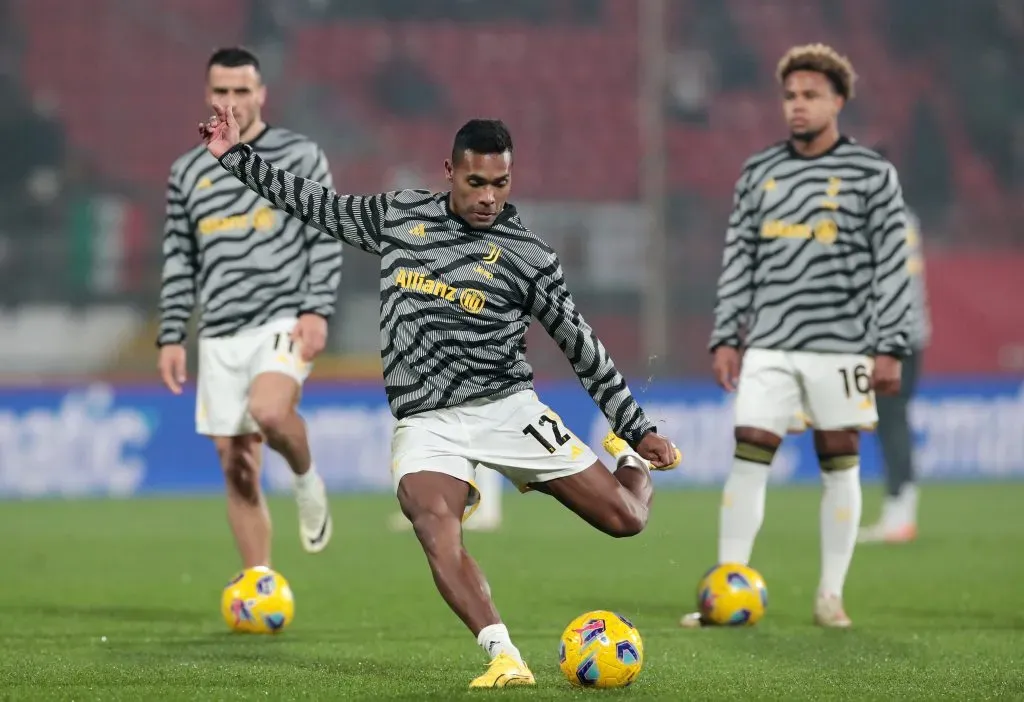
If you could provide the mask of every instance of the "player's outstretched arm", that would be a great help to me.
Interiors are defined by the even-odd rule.
[[[328,320],[333,316],[342,273],[343,247],[339,241],[329,236],[324,235],[314,227],[306,227],[304,232],[309,259],[306,284],[307,291],[299,314],[316,314]],[[308,166],[303,174],[308,180],[320,183],[328,189],[334,189],[333,181],[326,156],[320,148],[314,148],[311,153]]]
[[[565,282],[563,272],[557,256],[552,253],[546,265],[537,271],[527,299],[528,308],[566,355],[582,384],[608,420],[615,433],[636,449],[646,435],[656,430],[654,424],[650,421],[634,398],[623,377],[617,370],[605,347],[577,310]],[[675,459],[670,443],[665,440],[665,460],[659,465],[667,465]]]
[[[317,182],[306,179],[277,167],[258,156],[248,144],[241,143],[239,128],[231,108],[214,107],[216,116],[199,125],[199,131],[211,154],[219,160],[221,165],[253,191],[275,204],[278,208],[329,235],[373,254],[380,255],[380,240],[389,197],[385,194],[368,196],[342,195]]]

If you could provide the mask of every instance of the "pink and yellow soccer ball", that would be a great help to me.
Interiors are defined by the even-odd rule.
[[[643,665],[643,643],[639,632],[630,620],[619,614],[604,610],[596,610],[584,614],[571,621],[562,634],[559,650],[560,669],[571,684],[576,687],[609,688],[625,687],[634,682],[640,673]]]
[[[243,570],[233,577],[223,591],[221,602],[221,613],[229,628],[239,633],[274,634],[283,631],[294,618],[294,600],[292,590],[284,577],[268,567],[259,566]]]
[[[700,582],[697,589],[697,606],[703,620],[711,624],[725,626],[751,626],[757,623],[764,615],[767,608],[767,589],[763,578],[757,571],[745,565],[736,563],[724,563],[716,566],[707,572]]]

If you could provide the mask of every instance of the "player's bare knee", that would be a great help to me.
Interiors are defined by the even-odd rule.
[[[624,510],[617,516],[614,530],[608,533],[615,538],[627,538],[639,535],[645,529],[648,519],[648,511],[644,508],[639,508],[636,510]]]
[[[775,450],[782,444],[782,437],[767,430],[751,427],[745,427],[741,426],[734,429],[734,436],[737,444],[742,443],[765,447]]]
[[[815,431],[814,436],[815,449],[818,455],[859,455],[859,431],[855,429],[847,429],[845,430],[837,430]]]
[[[778,449],[782,442],[782,438],[766,430],[749,427],[737,427],[735,431],[736,444],[734,457],[738,460],[757,465],[763,465],[766,469],[770,466]]]
[[[815,432],[815,446],[819,461],[819,466],[823,473],[832,473],[852,469],[859,466],[859,431],[855,429],[847,430],[823,431]]]
[[[614,538],[627,538],[639,535],[646,528],[649,512],[646,506],[634,500],[624,501],[614,505],[608,518],[604,520],[601,530]]]
[[[249,404],[249,412],[260,429],[265,435],[274,436],[281,434],[291,414],[294,410],[290,405],[275,398],[253,398]]]

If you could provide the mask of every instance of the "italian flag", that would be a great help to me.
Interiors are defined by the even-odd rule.
[[[68,220],[72,256],[70,262],[72,278],[78,290],[95,294],[143,291],[146,275],[146,216],[141,205],[124,196],[103,194],[77,197],[71,201]]]

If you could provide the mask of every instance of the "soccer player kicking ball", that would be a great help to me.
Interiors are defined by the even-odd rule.
[[[515,208],[506,202],[511,184],[513,144],[501,121],[472,120],[458,131],[445,170],[451,191],[404,190],[368,196],[341,195],[317,182],[280,169],[239,139],[239,127],[232,110],[215,107],[216,115],[199,128],[211,154],[239,180],[289,214],[334,237],[381,257],[380,338],[386,394],[397,421],[392,442],[392,474],[399,502],[425,552],[439,592],[491,658],[487,671],[470,683],[471,688],[534,684],[534,679],[492,602],[484,575],[462,545],[462,518],[480,498],[473,479],[478,466],[494,468],[522,490],[534,489],[551,495],[593,526],[615,538],[638,535],[647,523],[653,492],[650,470],[675,467],[681,458],[673,444],[658,433],[633,397],[600,341],[575,308],[555,252],[523,225]],[[603,444],[616,460],[614,473],[605,468],[591,451],[533,391],[532,371],[524,356],[524,336],[532,315],[537,318],[566,354],[581,381],[614,428]]]
[[[725,485],[720,516],[718,562],[748,563],[764,514],[770,463],[795,416],[802,411],[812,427],[823,480],[821,508],[821,575],[814,607],[814,621],[824,627],[848,627],[852,624],[843,607],[843,587],[854,551],[861,514],[859,463],[859,430],[876,424],[875,393],[890,395],[900,390],[901,359],[907,352],[910,297],[906,258],[906,214],[896,171],[883,157],[840,134],[836,120],[845,102],[853,97],[854,72],[849,62],[825,45],[794,47],[779,61],[778,74],[790,139],[755,155],[746,162],[737,186],[727,235],[711,342],[715,378],[726,391],[735,391],[735,462]],[[702,625],[697,613],[682,618],[686,628]],[[745,332],[741,371],[741,327]]]
[[[169,390],[180,395],[186,370],[185,330],[197,299],[200,307],[196,431],[212,438],[227,484],[228,519],[244,566],[270,565],[271,521],[260,487],[262,440],[284,457],[294,474],[301,545],[309,553],[321,552],[330,541],[332,525],[325,487],[313,464],[304,422],[295,409],[313,359],[324,347],[328,320],[333,313],[342,264],[342,245],[278,211],[223,170],[201,143],[176,160],[170,170],[163,251],[164,263],[160,298],[159,371]],[[322,150],[308,138],[281,128],[268,126],[260,116],[266,93],[257,57],[241,47],[216,51],[207,63],[207,104],[213,108],[233,107],[242,140],[256,153],[289,162],[302,173],[329,183],[330,175]]]

